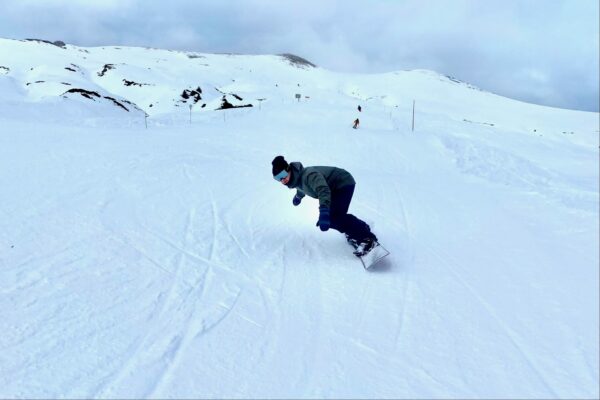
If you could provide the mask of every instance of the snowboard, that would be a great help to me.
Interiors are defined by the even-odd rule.
[[[381,244],[377,243],[377,245],[371,249],[368,253],[362,256],[358,256],[366,271],[370,269],[384,258],[390,254]]]
[[[369,270],[384,258],[390,254],[378,241],[376,244],[367,254],[361,256],[357,256],[360,260],[365,270]],[[348,242],[351,247],[356,248],[352,243]]]

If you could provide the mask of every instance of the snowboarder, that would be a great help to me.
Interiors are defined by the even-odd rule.
[[[274,179],[291,189],[297,189],[292,201],[294,206],[298,206],[306,194],[319,200],[319,218],[317,224],[322,232],[332,228],[346,234],[347,241],[355,248],[354,254],[360,257],[368,253],[373,247],[378,245],[376,236],[372,233],[368,224],[348,212],[349,207],[355,188],[355,181],[352,175],[344,169],[331,166],[313,166],[305,167],[299,162],[288,163],[281,154],[272,160],[272,172]]]
[[[353,128],[356,129],[358,128],[360,122],[358,118],[354,120],[353,124]]]
[[[361,106],[359,104],[357,108],[360,113],[362,110]]]

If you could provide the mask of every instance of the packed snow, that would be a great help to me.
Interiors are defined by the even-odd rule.
[[[46,42],[0,40],[0,398],[599,398],[599,114],[550,108],[504,98],[431,71],[416,70],[370,75],[335,73],[285,57],[187,53],[145,48],[56,46]],[[365,271],[340,232],[317,229],[318,201],[307,197],[298,208],[291,205],[294,193],[271,178],[271,160],[277,155],[308,165],[333,165],[349,170],[358,182],[350,211],[368,223],[391,254],[371,271]],[[234,108],[219,110],[224,97]],[[97,93],[87,97],[72,88]],[[360,127],[352,130],[352,121],[359,117]],[[200,96],[181,95],[199,89]]]

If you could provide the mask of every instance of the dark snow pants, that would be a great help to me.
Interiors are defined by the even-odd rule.
[[[347,235],[351,239],[361,242],[363,239],[370,238],[377,240],[376,236],[372,233],[368,224],[353,215],[348,213],[349,206],[355,189],[355,185],[349,185],[332,191],[331,196],[330,216],[331,220],[331,228]]]

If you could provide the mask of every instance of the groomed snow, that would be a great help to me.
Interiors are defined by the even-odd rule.
[[[599,398],[599,171],[598,114],[547,108],[499,97],[428,71],[407,71],[378,75],[345,75],[317,68],[299,69],[274,56],[195,55],[151,49],[57,47],[42,43],[0,40],[0,65],[9,70],[0,79],[0,398]],[[335,165],[349,170],[358,182],[350,211],[368,222],[392,255],[370,273],[364,270],[339,232],[316,229],[318,201],[306,198],[298,208],[290,204],[294,193],[272,179],[270,161],[279,154],[305,165]],[[127,112],[109,102],[62,95],[61,82],[135,103],[141,109]],[[256,107],[214,111],[222,95],[214,89],[239,95]],[[186,102],[176,106],[180,90],[201,86],[204,98],[190,111]],[[412,100],[416,100],[416,130],[411,132]],[[123,86],[122,78],[155,86]],[[101,77],[97,74],[108,62],[117,66]],[[350,129],[355,117],[362,121],[359,130]]]

